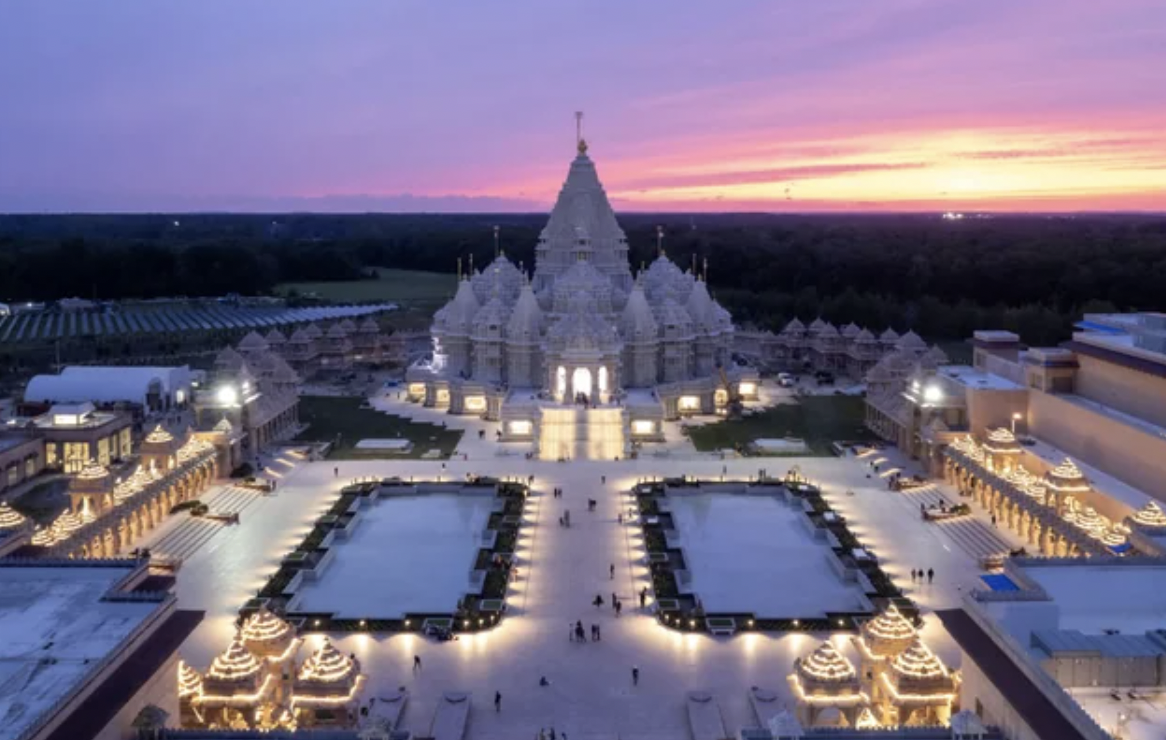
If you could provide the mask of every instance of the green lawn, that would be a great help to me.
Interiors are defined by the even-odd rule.
[[[463,431],[444,429],[438,425],[413,421],[374,410],[359,408],[364,399],[352,397],[304,396],[300,398],[299,419],[309,425],[307,430],[297,438],[301,441],[334,442],[329,458],[339,459],[367,459],[374,456],[392,459],[419,458],[430,449],[440,449],[447,459],[460,440]],[[372,454],[356,450],[354,445],[362,439],[373,438],[391,439],[399,437],[409,439],[413,444],[412,450],[405,454],[384,453]]]
[[[837,441],[859,441],[873,438],[872,433],[864,427],[864,398],[856,396],[827,395],[799,397],[797,404],[779,405],[747,417],[689,428],[690,437],[699,451],[713,451],[743,446],[759,438],[791,437],[804,439],[814,455],[830,455],[830,443]]]
[[[315,296],[324,300],[339,302],[361,302],[382,301],[395,302],[405,305],[439,306],[456,292],[456,278],[454,274],[382,268],[376,268],[380,279],[351,281],[284,283],[276,287],[277,294],[285,294],[294,289],[302,296]]]

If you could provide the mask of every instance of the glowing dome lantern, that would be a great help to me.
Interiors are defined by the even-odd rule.
[[[270,611],[265,607],[261,607],[257,612],[249,617],[244,624],[241,633],[241,639],[246,648],[255,655],[276,663],[282,663],[293,657],[303,642],[296,635],[291,625]]]
[[[1009,429],[1003,428],[998,428],[991,431],[988,435],[983,447],[985,451],[996,456],[1013,456],[1018,455],[1023,451],[1015,436]]]
[[[917,632],[913,624],[892,604],[885,611],[863,625],[858,639],[860,650],[869,657],[883,659],[896,656],[911,646],[917,638]]]
[[[1090,487],[1082,472],[1071,459],[1067,458],[1061,464],[1048,471],[1045,477],[1047,485],[1052,490],[1063,493],[1073,493],[1090,491]]]
[[[6,502],[0,502],[0,530],[12,530],[24,528],[29,520],[25,516],[9,506]]]
[[[1133,515],[1132,520],[1137,524],[1148,527],[1166,527],[1166,515],[1157,502],[1152,501],[1147,503],[1144,507]]]

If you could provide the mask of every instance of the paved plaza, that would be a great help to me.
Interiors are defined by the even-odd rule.
[[[889,491],[867,461],[854,458],[810,458],[728,459],[675,449],[667,456],[617,462],[546,462],[525,460],[519,447],[500,455],[491,424],[441,415],[441,420],[468,429],[455,460],[433,461],[302,462],[287,457],[275,470],[281,477],[276,493],[249,502],[238,525],[222,527],[190,556],[179,574],[177,590],[182,607],[207,610],[207,619],[180,650],[184,660],[203,668],[230,642],[239,607],[256,592],[348,482],[365,477],[463,478],[467,473],[536,478],[516,556],[519,570],[508,596],[508,616],[497,629],[439,644],[418,635],[380,636],[358,635],[336,639],[339,648],[357,654],[370,681],[366,697],[389,696],[402,685],[411,693],[403,724],[415,732],[426,732],[442,691],[473,691],[468,738],[533,738],[541,727],[553,727],[573,738],[673,738],[689,736],[683,698],[689,689],[713,691],[730,729],[757,724],[746,696],[752,685],[769,689],[791,699],[785,680],[795,657],[809,653],[825,635],[742,634],[730,639],[672,632],[639,607],[637,594],[649,581],[638,526],[617,523],[617,515],[633,505],[629,490],[639,479],[687,474],[711,479],[755,477],[761,467],[778,476],[796,464],[809,479],[823,486],[828,502],[850,520],[852,530],[875,551],[888,573],[925,611],[957,605],[963,593],[979,583],[974,554],[942,528],[922,521],[914,495]],[[959,652],[933,616],[927,616],[923,634],[943,660],[956,665]],[[581,644],[570,642],[567,628],[577,620],[601,625],[602,642]],[[626,604],[621,616],[590,604],[597,593],[608,600],[613,592]],[[934,584],[912,584],[910,569],[935,569]],[[956,501],[955,492],[932,484],[925,495]],[[574,526],[561,529],[557,518],[569,508]],[[425,562],[409,563],[418,580],[426,578]],[[836,645],[854,658],[847,636],[838,635]],[[491,701],[496,690],[503,694],[502,711],[495,714]],[[376,588],[377,568],[372,567],[363,588]],[[632,687],[631,667],[640,668],[640,685]],[[164,538],[176,524],[171,521],[153,536]],[[597,511],[587,513],[587,498],[598,500]],[[562,500],[550,497],[554,486],[566,491]],[[414,654],[423,660],[419,672],[411,668]],[[896,463],[892,456],[880,465],[883,472]],[[485,440],[478,440],[477,428],[489,429]],[[421,415],[437,413],[412,406]],[[543,675],[551,685],[539,687]]]

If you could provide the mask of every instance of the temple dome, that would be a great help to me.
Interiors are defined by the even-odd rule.
[[[653,315],[641,283],[637,282],[630,293],[621,318],[621,326],[623,335],[626,339],[640,341],[656,341],[658,333],[658,325]]]
[[[517,298],[524,280],[523,275],[513,263],[503,254],[499,254],[482,272],[475,275],[470,279],[476,297],[480,303],[485,304],[495,295],[500,296],[504,303],[508,305],[513,303]]]
[[[274,328],[268,332],[265,338],[268,345],[271,349],[277,349],[287,343],[287,338],[278,328]]]
[[[295,631],[289,623],[277,616],[265,607],[261,607],[258,611],[249,617],[244,624],[240,636],[245,648],[257,655],[278,655],[284,652],[295,639]]]
[[[245,335],[240,341],[237,346],[238,350],[244,352],[266,352],[269,348],[269,343],[256,331],[252,330]]]
[[[928,348],[925,342],[914,331],[909,331],[900,337],[895,345],[897,350],[910,352],[926,352]]]
[[[857,673],[852,663],[838,652],[836,648],[828,641],[824,641],[807,657],[798,661],[795,665],[795,670],[803,681],[821,684],[849,684],[857,681]]]
[[[889,344],[896,343],[900,337],[892,328],[887,328],[879,337],[880,342]]]
[[[589,262],[581,261],[576,263],[556,279],[553,289],[553,307],[555,312],[562,313],[568,311],[572,300],[582,296],[592,311],[609,314],[612,310],[613,287],[609,278],[601,273]]]
[[[994,454],[1001,455],[1015,455],[1021,452],[1021,447],[1015,436],[1009,429],[1001,427],[990,431],[984,444],[984,449]]]
[[[619,340],[615,329],[599,316],[587,310],[582,304],[577,302],[573,305],[571,310],[554,324],[548,332],[548,342],[555,350],[578,353],[613,351],[619,346]]]
[[[806,326],[799,320],[795,316],[782,330],[781,334],[803,334],[806,330]]]
[[[524,343],[533,343],[538,342],[542,334],[544,322],[542,312],[529,281],[525,280],[511,314],[506,329],[507,342]]]
[[[230,347],[226,347],[218,353],[215,359],[214,365],[215,371],[222,372],[233,373],[238,371],[245,363],[243,356],[234,349]]]
[[[706,331],[712,324],[712,300],[703,281],[697,280],[686,303],[686,309],[691,317],[694,326]]]
[[[450,334],[461,335],[469,335],[480,307],[469,280],[464,278],[459,284],[454,299],[449,303],[435,316],[441,328]]]
[[[500,296],[494,295],[481,309],[474,318],[473,333],[475,339],[501,339],[509,318],[509,311]]]
[[[686,340],[692,338],[694,330],[693,321],[688,312],[675,301],[671,299],[665,299],[656,309],[656,320],[662,338],[668,340]]]

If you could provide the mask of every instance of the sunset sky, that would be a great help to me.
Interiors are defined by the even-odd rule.
[[[1162,0],[524,0],[489,2],[431,0],[184,2],[47,1],[0,3],[0,211],[303,210],[336,211],[465,211],[542,210],[553,200],[573,153],[575,109],[585,111],[584,133],[615,206],[624,210],[899,210],[1166,210],[1166,3]]]

